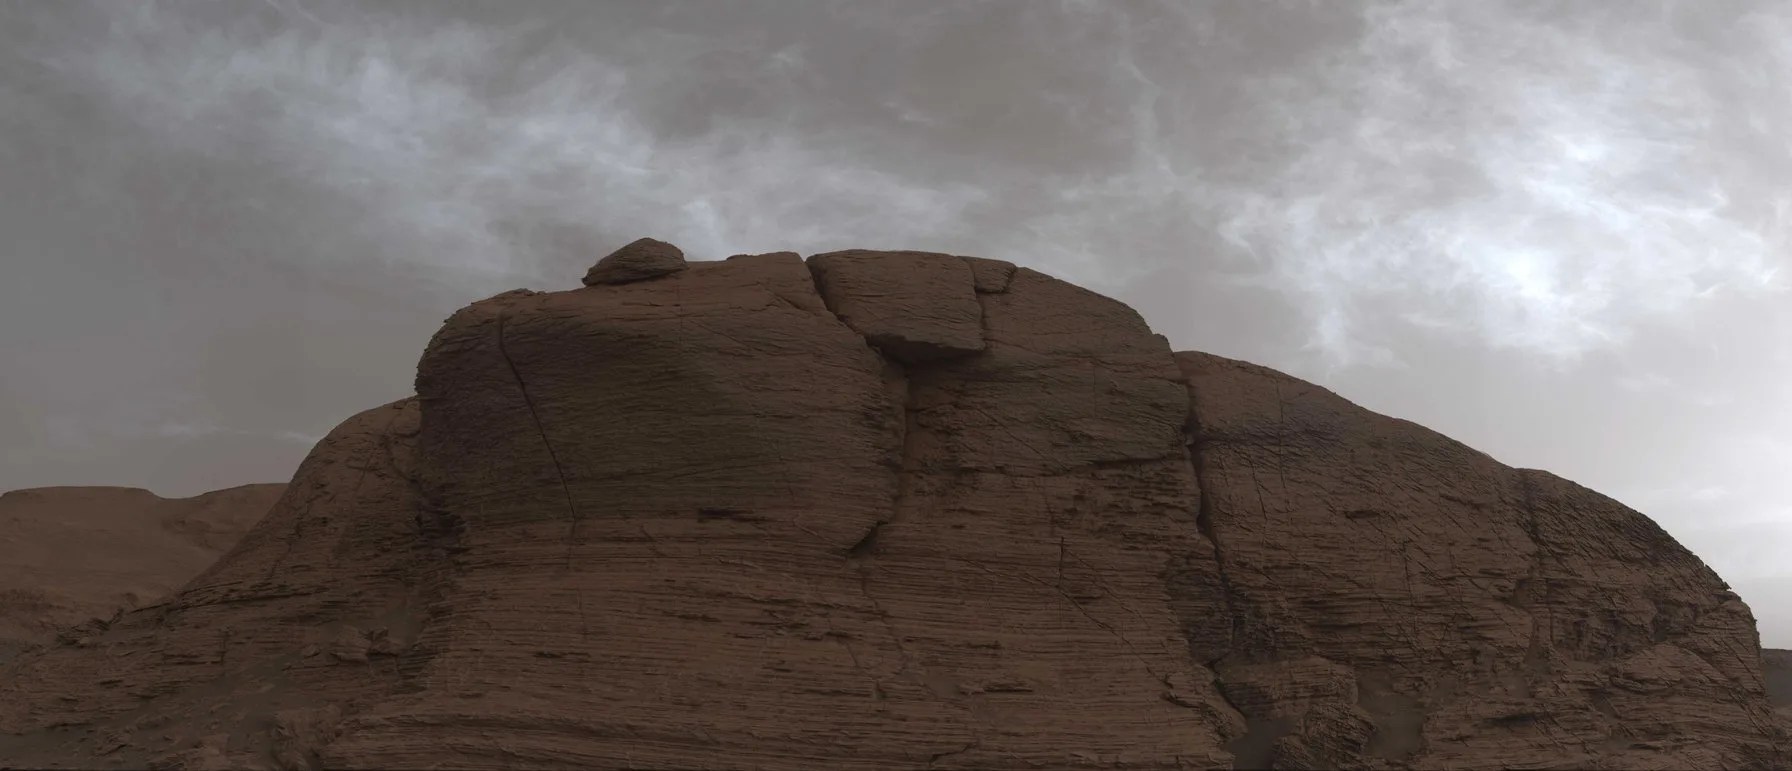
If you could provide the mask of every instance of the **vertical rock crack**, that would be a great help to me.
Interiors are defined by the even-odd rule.
[[[504,338],[505,318],[501,311],[497,317],[496,345],[499,353],[516,383],[536,429],[555,471],[565,498],[569,523],[567,538],[567,562],[571,560],[571,546],[577,534],[579,517],[564,469],[547,435],[537,407],[518,368],[507,350]]]

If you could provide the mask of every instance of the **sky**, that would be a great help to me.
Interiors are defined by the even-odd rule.
[[[458,306],[511,288],[570,289],[597,258],[642,235],[674,242],[693,260],[775,250],[920,249],[1012,260],[1131,303],[1176,346],[1254,361],[1321,384],[1370,409],[1419,422],[1516,466],[1549,469],[1647,513],[1719,572],[1755,609],[1766,645],[1792,648],[1792,399],[1792,5],[1767,0],[1397,1],[1012,0],[940,3],[732,0],[725,2],[212,2],[0,1],[0,371],[0,489],[65,484],[135,485],[171,496],[288,477],[313,443],[347,415],[409,394],[416,361],[430,335]]]

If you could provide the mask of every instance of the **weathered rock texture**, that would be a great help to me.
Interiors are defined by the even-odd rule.
[[[1416,425],[1367,412],[1320,388],[1250,364],[1171,349],[1127,306],[1011,263],[926,253],[748,254],[630,283],[551,293],[510,291],[457,312],[429,344],[418,367],[417,396],[355,416],[318,445],[275,510],[231,552],[167,603],[125,615],[95,640],[24,657],[0,673],[0,756],[25,764],[263,768],[1393,768],[1765,768],[1789,762],[1769,705],[1752,616],[1715,575],[1641,514],[1543,472],[1515,470]]]
[[[1375,416],[1325,390],[1261,367],[1200,354],[1176,354],[1191,390],[1193,458],[1200,469],[1202,508],[1226,578],[1234,627],[1231,655],[1217,664],[1222,686],[1232,690],[1233,668],[1267,683],[1234,698],[1263,737],[1251,742],[1252,760],[1328,767],[1366,756],[1428,767],[1703,768],[1789,762],[1766,703],[1753,617],[1714,574],[1646,517],[1547,472],[1506,468],[1486,456],[1409,422]],[[1292,662],[1330,673],[1330,687],[1316,694],[1318,675],[1287,682]]]
[[[159,600],[211,564],[265,514],[285,489],[283,484],[258,484],[226,489],[188,498],[166,499],[142,489],[114,487],[62,487],[15,490],[0,495],[0,663],[30,646],[49,642],[61,631],[78,639],[86,629],[65,629],[92,619],[111,619],[116,611]]]
[[[682,251],[668,243],[649,238],[642,238],[628,244],[602,259],[590,270],[581,282],[588,286],[604,284],[620,284],[651,279],[685,270],[686,264]]]

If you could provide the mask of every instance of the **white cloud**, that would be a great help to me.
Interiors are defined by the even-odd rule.
[[[172,421],[164,421],[149,432],[156,436],[186,440],[216,436],[261,437],[277,439],[282,442],[305,445],[312,445],[321,440],[323,436],[290,430],[282,430],[269,432],[238,429],[203,423]]]
[[[1396,292],[1406,315],[1460,318],[1485,343],[1568,359],[1625,342],[1638,322],[1675,314],[1724,294],[1782,290],[1778,269],[1787,246],[1787,180],[1748,175],[1712,162],[1734,128],[1720,119],[1744,106],[1720,93],[1712,76],[1733,62],[1689,50],[1673,20],[1620,3],[1608,13],[1550,7],[1548,18],[1509,3],[1448,3],[1419,0],[1368,5],[1361,41],[1306,70],[1259,82],[1274,119],[1265,129],[1294,154],[1271,184],[1224,194],[1225,231],[1234,242],[1258,255],[1294,293],[1313,303],[1314,343],[1336,360],[1355,360],[1374,346],[1363,296]],[[1734,62],[1757,61],[1765,46],[1788,47],[1766,35],[1732,41]],[[1757,108],[1748,117],[1761,132],[1787,132],[1792,120]],[[1750,96],[1783,101],[1784,87],[1764,80]],[[1784,29],[1788,13],[1780,8],[1760,12]],[[1762,192],[1771,192],[1771,208],[1752,205]]]
[[[583,50],[556,48],[529,61],[535,75],[501,97],[479,92],[488,66],[528,31],[406,20],[402,29],[372,13],[355,26],[296,25],[270,35],[226,28],[198,34],[172,9],[144,2],[118,9],[104,44],[49,60],[50,67],[92,86],[130,112],[143,128],[195,155],[249,155],[356,203],[363,219],[337,226],[365,230],[387,247],[380,257],[435,271],[467,285],[481,285],[493,276],[524,274],[556,285],[622,241],[649,234],[679,243],[695,259],[717,259],[740,251],[844,247],[863,242],[897,245],[960,226],[963,211],[987,195],[976,186],[924,184],[821,133],[789,134],[759,124],[723,125],[697,137],[658,137],[641,121],[627,95],[638,71]],[[786,47],[759,57],[768,77],[803,64],[802,51]],[[540,233],[582,233],[581,254],[554,253],[541,248]],[[666,45],[705,46],[712,40],[667,36]]]
[[[1188,261],[1192,279],[1282,290],[1329,364],[1401,368],[1401,381],[1460,385],[1475,372],[1439,373],[1403,357],[1414,336],[1451,341],[1476,362],[1568,367],[1661,328],[1727,342],[1750,329],[1774,329],[1688,364],[1649,349],[1555,383],[1596,384],[1580,393],[1500,395],[1510,416],[1532,403],[1588,400],[1608,383],[1650,408],[1637,423],[1688,425],[1685,476],[1669,486],[1641,473],[1642,493],[1611,489],[1660,517],[1728,575],[1758,559],[1775,532],[1700,530],[1701,520],[1783,522],[1786,413],[1746,386],[1792,367],[1792,316],[1710,312],[1783,291],[1792,206],[1791,7],[1763,2],[1745,19],[1704,3],[1330,2],[1225,4],[1088,2],[936,5],[922,15],[875,3],[826,5],[815,28],[739,29],[681,21],[627,26],[620,45],[531,41],[538,29],[445,22],[430,4],[305,7],[292,0],[263,0],[289,19],[284,27],[209,23],[228,5],[106,4],[104,27],[80,27],[38,50],[57,83],[135,121],[134,145],[92,168],[164,151],[242,163],[239,177],[297,182],[241,206],[275,211],[310,194],[349,206],[291,212],[291,233],[315,234],[326,246],[280,244],[268,254],[350,285],[376,274],[337,270],[374,259],[449,286],[458,303],[524,276],[535,286],[567,286],[600,253],[642,234],[669,239],[698,259],[769,249],[934,248],[1012,259],[1108,291],[1149,276],[1168,259]],[[46,443],[96,448],[163,430],[170,437],[246,434],[220,425],[259,425],[185,403],[164,410],[133,385],[136,404],[43,419]],[[1595,417],[1536,427],[1475,416],[1469,442],[1574,432],[1583,458],[1626,461],[1640,431]],[[1260,330],[1240,329],[1238,350],[1269,364],[1292,358]],[[84,168],[71,184],[124,208],[135,194]],[[194,206],[194,222],[255,244],[260,235]],[[368,351],[370,367],[408,367],[416,351]],[[1211,339],[1238,321],[1213,313],[1197,319]],[[303,432],[277,431],[279,441],[316,442]],[[1261,266],[1261,277],[1241,278],[1239,261]],[[1238,252],[1209,243],[1216,226]],[[1479,356],[1489,346],[1532,356]],[[1362,32],[1336,19],[1357,11]],[[1491,406],[1465,399],[1457,415]]]

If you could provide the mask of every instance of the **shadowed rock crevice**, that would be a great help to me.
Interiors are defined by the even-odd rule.
[[[850,558],[861,558],[870,555],[876,547],[877,534],[886,522],[875,522],[866,533],[864,537],[847,549],[846,556]]]
[[[847,555],[853,559],[868,556],[875,550],[877,536],[884,526],[896,521],[904,509],[909,486],[918,461],[912,440],[917,434],[911,371],[903,360],[926,361],[925,347],[899,333],[870,333],[853,324],[846,314],[853,311],[856,298],[850,280],[843,280],[833,255],[817,255],[804,262],[813,290],[836,321],[864,339],[866,346],[877,356],[882,368],[880,375],[890,402],[888,415],[878,423],[896,433],[894,456],[888,462],[892,475],[892,495],[888,512],[872,523],[862,538],[847,549]],[[910,356],[897,357],[895,350],[902,351]]]
[[[1241,647],[1250,637],[1251,616],[1228,577],[1225,547],[1214,522],[1213,502],[1207,491],[1211,483],[1203,461],[1208,439],[1199,422],[1198,402],[1200,395],[1192,385],[1187,385],[1189,407],[1183,433],[1186,460],[1196,484],[1195,505],[1195,524],[1202,537],[1211,547],[1218,591],[1224,603],[1225,633],[1219,645],[1203,650],[1191,650],[1191,654],[1214,674],[1214,686],[1227,706],[1239,714],[1244,722],[1242,734],[1228,742],[1227,749],[1234,754],[1233,769],[1266,768],[1273,766],[1275,741],[1291,731],[1292,720],[1285,718],[1267,719],[1255,716],[1239,703],[1222,672],[1222,663],[1233,657],[1245,659],[1269,653]]]
[[[1233,622],[1226,644],[1227,653],[1233,646],[1232,640],[1242,638],[1242,631],[1237,625],[1242,622],[1243,617],[1238,608],[1238,602],[1226,573],[1226,558],[1223,546],[1213,523],[1212,501],[1205,492],[1208,480],[1203,468],[1204,440],[1191,406],[1198,397],[1190,390],[1191,414],[1185,431],[1190,468],[1198,486],[1195,521],[1198,530],[1212,547],[1217,576],[1225,598],[1228,618]],[[1204,659],[1203,663],[1211,668],[1223,657],[1223,654]]]
[[[892,475],[889,511],[870,525],[863,537],[844,552],[857,578],[858,588],[901,664],[888,681],[876,681],[878,699],[889,699],[888,688],[900,683],[918,690],[950,713],[962,713],[961,729],[970,733],[964,742],[925,754],[925,767],[930,769],[983,747],[987,725],[970,706],[952,699],[958,686],[947,682],[951,675],[931,666],[911,648],[911,634],[905,619],[892,612],[885,597],[894,582],[880,576],[876,558],[882,550],[903,550],[902,526],[917,504],[912,498],[916,485],[928,470],[920,443],[925,430],[920,423],[916,381],[947,360],[974,354],[976,349],[931,335],[929,329],[905,326],[904,309],[890,305],[928,300],[925,296],[889,291],[892,277],[869,273],[862,268],[890,268],[877,252],[818,254],[805,262],[815,291],[838,322],[861,337],[866,348],[877,357],[888,408],[879,427],[896,435],[887,465]]]
[[[1194,405],[1198,396],[1191,386],[1189,390],[1190,409],[1183,433],[1187,460],[1197,488],[1195,523],[1199,533],[1212,548],[1213,562],[1227,621],[1224,638],[1219,646],[1197,651],[1192,634],[1190,655],[1213,673],[1213,685],[1227,707],[1239,714],[1244,721],[1243,735],[1229,741],[1226,749],[1234,755],[1232,767],[1237,769],[1272,768],[1274,740],[1289,732],[1288,720],[1266,721],[1252,719],[1233,698],[1219,670],[1220,663],[1234,652],[1234,642],[1244,637],[1245,616],[1240,612],[1239,601],[1228,579],[1224,549],[1213,524],[1212,504],[1206,493],[1208,482],[1203,470],[1202,455],[1204,441]]]
[[[974,288],[976,294],[998,294],[1007,292],[1013,280],[1017,267],[1012,263],[1000,260],[974,257],[962,257],[972,271]]]
[[[950,543],[954,529],[969,534],[977,521],[963,516],[999,503],[1009,496],[980,489],[991,482],[1079,490],[1101,478],[1169,477],[1174,469],[1186,475],[1187,459],[1174,428],[1188,412],[1184,394],[1173,382],[1169,348],[1124,350],[1116,365],[1082,363],[1072,351],[1053,351],[1052,346],[1078,335],[1116,334],[1104,323],[1063,331],[1046,328],[1040,345],[1027,341],[1036,330],[1009,322],[1004,333],[996,317],[1024,318],[1061,309],[1052,292],[1075,290],[1036,280],[1031,289],[1013,296],[1018,268],[1003,262],[932,254],[850,252],[816,256],[808,262],[823,301],[887,360],[886,383],[903,412],[894,516],[876,526],[875,548],[866,553],[897,555],[918,550],[950,553],[943,570],[969,565],[989,580],[1021,582],[1023,595],[1046,590],[1071,614],[1064,620],[1106,637],[1128,657],[1137,676],[1163,690],[1159,703],[1196,711],[1204,721],[1223,709],[1205,673],[1191,677],[1185,659],[1165,658],[1152,632],[1139,637],[1139,610],[1136,599],[1122,599],[1094,562],[1082,554],[1112,548],[1091,538],[1081,504],[1046,506],[1045,533],[1008,535],[1022,545],[1038,539],[1053,576],[984,560],[976,541]],[[1166,409],[1176,417],[1161,436],[1113,442],[1101,405],[1077,401],[1116,391],[1142,368],[1160,368]],[[1010,423],[989,397],[1007,390],[1066,412],[1030,426]],[[874,599],[886,604],[903,585],[882,559],[856,565]],[[1076,391],[1034,391],[1027,383],[1043,376],[1068,384],[1082,378]],[[1081,445],[1086,457],[1051,460],[1051,444]],[[985,738],[970,745],[979,757],[1000,757],[1006,751]],[[1035,694],[1036,687],[977,687],[976,694]],[[914,292],[914,266],[924,266],[926,293]],[[1141,324],[1121,339],[1150,341]],[[946,676],[952,668],[928,668],[928,677]],[[1136,322],[1115,309],[1120,325]],[[1194,537],[1192,518],[1184,538]],[[895,556],[894,565],[914,557]]]

